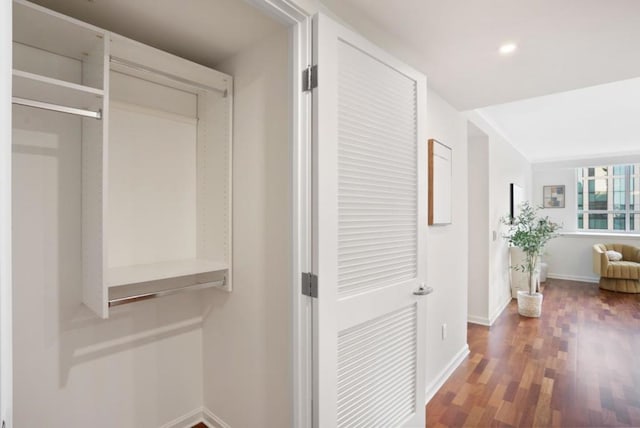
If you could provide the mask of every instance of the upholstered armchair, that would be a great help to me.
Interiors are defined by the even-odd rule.
[[[600,280],[599,284],[600,288],[613,291],[629,293],[640,293],[640,248],[631,245],[615,244],[595,244],[593,247],[593,266],[594,272],[600,275]],[[612,261],[606,251],[612,250],[622,254],[622,260]]]

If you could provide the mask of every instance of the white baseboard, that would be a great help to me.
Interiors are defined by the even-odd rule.
[[[509,293],[508,298],[502,304],[494,313],[491,317],[489,321],[489,326],[493,325],[497,319],[502,313],[506,308],[512,300],[511,293]]]
[[[467,315],[467,322],[474,324],[482,325],[484,326],[491,327],[506,308],[512,300],[510,294],[508,298],[502,304],[494,313],[491,318],[475,316],[476,315]]]
[[[427,386],[426,391],[426,400],[425,405],[429,402],[464,359],[466,358],[470,351],[469,350],[468,344],[465,344],[463,348],[455,355],[449,363],[434,380]]]
[[[203,422],[203,408],[198,408],[184,415],[177,418],[176,419],[161,426],[161,428],[190,428],[200,422]]]
[[[599,277],[587,276],[568,275],[552,273],[548,273],[547,277],[553,279],[557,279],[577,281],[581,282],[594,283],[599,283]]]
[[[203,422],[212,428],[231,428],[230,425],[225,422],[208,409],[204,407],[203,412]]]
[[[468,315],[467,318],[467,322],[474,324],[482,325],[485,326],[490,327],[490,322],[489,318],[476,316],[472,315]]]
[[[160,428],[190,428],[199,423],[203,423],[212,428],[230,428],[230,426],[221,419],[215,415],[209,410],[205,408],[198,408],[176,419],[161,426]]]

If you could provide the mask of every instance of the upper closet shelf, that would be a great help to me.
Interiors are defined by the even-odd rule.
[[[45,76],[19,70],[13,70],[13,96],[20,98],[65,106],[77,109],[83,109],[92,110],[98,112],[102,105],[102,101],[104,94],[103,90]]]

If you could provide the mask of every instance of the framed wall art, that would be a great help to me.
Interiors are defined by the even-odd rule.
[[[510,183],[510,213],[511,223],[519,215],[520,211],[520,207],[524,199],[524,192],[522,188],[518,185],[514,183]]]
[[[548,185],[543,187],[543,208],[565,208],[565,185]]]
[[[434,139],[428,139],[428,225],[444,225],[452,223],[452,202],[451,198],[452,184],[452,149],[444,144]]]

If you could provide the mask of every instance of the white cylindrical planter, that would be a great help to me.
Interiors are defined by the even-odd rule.
[[[541,308],[543,299],[543,295],[540,293],[529,294],[529,292],[525,291],[518,291],[517,295],[518,305],[518,310],[519,314],[528,317],[541,317]]]

